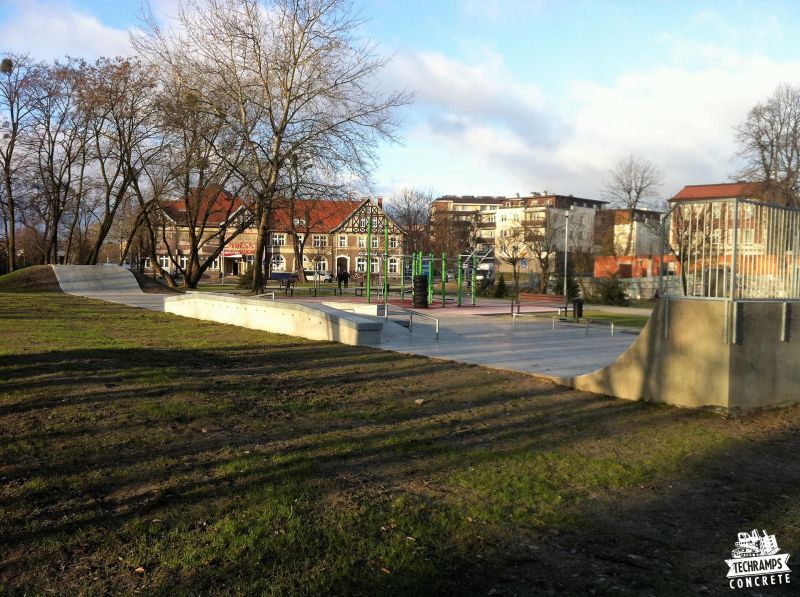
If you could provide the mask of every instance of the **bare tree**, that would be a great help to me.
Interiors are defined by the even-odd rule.
[[[629,232],[625,243],[624,254],[629,256],[634,235],[635,219],[635,210],[640,208],[645,200],[658,198],[659,191],[664,179],[662,171],[646,158],[639,158],[631,153],[618,161],[616,165],[609,171],[609,177],[605,186],[605,195],[617,206],[626,208],[629,212]]]
[[[253,290],[261,287],[262,263],[274,201],[280,196],[286,169],[291,166],[292,156],[302,155],[313,161],[315,166],[367,181],[374,166],[378,140],[391,139],[396,128],[393,109],[410,101],[405,93],[380,94],[372,81],[386,60],[376,57],[374,45],[358,43],[356,35],[360,23],[345,0],[273,0],[265,6],[257,0],[186,0],[180,4],[179,19],[180,31],[162,32],[152,21],[149,37],[135,41],[142,52],[163,60],[191,63],[216,84],[213,94],[204,96],[209,110],[224,116],[242,138],[247,156],[238,170],[248,185],[258,229]]]
[[[66,260],[71,247],[71,241],[78,219],[77,214],[83,195],[88,155],[89,129],[86,116],[79,101],[79,90],[83,83],[82,78],[85,65],[82,61],[72,60],[65,64],[56,63],[40,70],[40,82],[32,116],[34,122],[26,146],[31,155],[30,178],[36,181],[37,195],[42,201],[38,208],[44,223],[44,262],[57,264],[61,227],[66,225],[65,233],[68,237],[67,249],[64,254]],[[64,222],[65,213],[71,222]]]
[[[405,241],[404,252],[409,253],[415,253],[421,251],[427,252],[431,250],[431,205],[433,201],[433,195],[431,191],[424,191],[414,188],[403,188],[389,199],[386,208],[387,213],[405,232]]]
[[[514,225],[503,230],[501,235],[495,238],[495,254],[498,258],[512,266],[513,296],[518,299],[519,295],[519,266],[522,260],[527,258],[529,254],[529,240],[530,230],[518,222]]]
[[[100,210],[96,215],[98,223],[92,250],[86,260],[90,265],[97,262],[103,244],[112,226],[117,209],[122,205],[131,189],[132,182],[140,176],[142,170],[158,152],[159,145],[155,140],[158,135],[152,115],[155,111],[155,78],[138,60],[118,58],[113,60],[100,58],[93,67],[87,67],[86,79],[81,95],[81,100],[88,115],[93,145],[93,165],[97,172],[95,189],[100,198]]]
[[[0,140],[0,175],[2,175],[2,208],[7,220],[6,229],[8,270],[13,271],[16,267],[16,246],[15,237],[17,218],[18,200],[16,194],[15,176],[24,161],[24,153],[19,151],[20,143],[32,125],[31,115],[34,108],[40,65],[36,63],[27,55],[9,54],[0,61],[0,111],[3,115],[3,120],[0,126],[2,133]]]
[[[552,217],[547,217],[544,225],[529,229],[525,237],[526,243],[533,258],[538,266],[539,272],[539,292],[544,293],[547,289],[549,280],[554,262],[554,257],[557,252],[557,238],[560,238],[563,230],[563,226],[558,226],[554,224]]]
[[[795,207],[800,206],[800,88],[785,83],[778,86],[772,95],[763,103],[756,104],[750,111],[744,123],[735,129],[739,148],[737,155],[744,163],[737,178],[764,184],[765,199],[772,203]]]

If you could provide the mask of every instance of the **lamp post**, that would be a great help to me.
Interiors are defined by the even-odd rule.
[[[564,256],[564,267],[563,290],[565,301],[565,307],[564,316],[566,317],[568,313],[568,304],[569,302],[567,278],[568,280],[568,243],[569,221],[570,213],[575,207],[571,206],[565,213],[565,233]]]

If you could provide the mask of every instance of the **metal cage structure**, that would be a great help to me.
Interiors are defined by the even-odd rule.
[[[671,252],[677,257],[677,271],[682,295],[694,298],[740,300],[800,300],[800,209],[773,205],[751,200],[735,198],[676,202],[671,210],[667,237]]]

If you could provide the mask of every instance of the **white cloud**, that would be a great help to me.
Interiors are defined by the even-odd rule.
[[[15,9],[11,16],[0,25],[0,39],[4,49],[17,52],[28,53],[37,58],[48,60],[62,58],[67,55],[89,58],[104,56],[129,55],[131,51],[127,31],[113,28],[105,25],[92,16],[76,10],[59,2],[29,0],[25,2],[14,2]]]
[[[508,70],[499,56],[488,53],[483,61],[463,63],[432,52],[402,56],[392,68],[393,82],[402,81],[418,89],[415,120],[406,132],[408,153],[424,146],[449,164],[457,162],[471,169],[461,176],[449,177],[448,182],[435,174],[421,174],[421,184],[435,184],[441,193],[510,194],[544,188],[561,193],[601,198],[606,173],[616,160],[630,152],[650,158],[666,172],[666,182],[661,192],[668,197],[686,184],[727,181],[736,169],[732,159],[736,148],[733,127],[742,122],[753,105],[769,96],[779,82],[800,80],[800,62],[777,62],[761,56],[740,56],[736,51],[705,44],[706,58],[697,67],[665,66],[646,71],[627,72],[608,84],[586,81],[574,81],[566,97],[548,97],[536,86],[521,80]]]

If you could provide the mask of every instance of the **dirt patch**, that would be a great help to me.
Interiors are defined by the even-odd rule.
[[[131,270],[137,281],[142,291],[149,294],[178,294],[182,292],[180,290],[171,288],[159,280],[155,279],[135,270]]]

